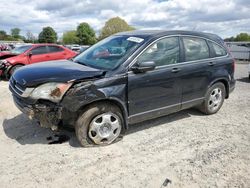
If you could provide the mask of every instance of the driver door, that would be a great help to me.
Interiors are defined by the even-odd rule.
[[[179,75],[179,68],[177,63],[180,61],[180,52],[179,37],[169,37],[159,40],[154,43],[149,47],[135,60],[136,64],[140,64],[140,62],[155,61],[156,67],[154,70],[140,73],[136,73],[132,71],[129,71],[128,76],[128,98],[129,120],[130,123],[133,123],[160,116],[180,110],[181,104],[181,85]]]

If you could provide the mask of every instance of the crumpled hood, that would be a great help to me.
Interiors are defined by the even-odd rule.
[[[7,55],[7,54],[11,54],[10,51],[2,51],[1,53],[0,51],[0,56]]]
[[[5,59],[16,56],[19,54],[14,54],[8,51],[3,51],[5,52],[0,52],[0,60]]]
[[[97,77],[103,75],[104,71],[86,66],[66,60],[61,60],[57,61],[51,61],[34,64],[26,66],[23,67],[19,69],[13,74],[13,78],[20,84],[26,87],[30,87],[38,85],[49,82],[63,82],[63,83],[67,82],[71,80],[77,80],[81,79]]]

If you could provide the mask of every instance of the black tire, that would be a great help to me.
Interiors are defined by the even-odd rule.
[[[248,78],[249,78],[250,81],[250,73]]]
[[[76,123],[75,128],[76,136],[81,146],[86,147],[94,146],[107,145],[111,144],[112,143],[107,144],[103,143],[103,144],[98,145],[90,138],[88,134],[89,130],[89,127],[92,121],[92,120],[99,115],[110,112],[114,114],[118,117],[119,117],[121,124],[121,131],[118,137],[114,140],[111,142],[113,143],[117,141],[122,139],[122,136],[124,132],[124,120],[121,112],[119,108],[116,106],[115,105],[103,102],[95,104],[89,106],[79,117]]]
[[[9,71],[8,76],[10,78],[16,70],[22,67],[24,65],[17,65],[13,66]]]
[[[216,83],[209,88],[205,96],[205,99],[201,106],[199,108],[200,111],[207,115],[209,115],[217,113],[220,109],[223,104],[226,94],[226,92],[225,85],[223,83],[219,82]],[[211,102],[211,101],[210,97],[212,93],[215,89],[219,89],[221,92],[221,100],[219,104],[218,104],[214,110],[212,110],[209,106]]]

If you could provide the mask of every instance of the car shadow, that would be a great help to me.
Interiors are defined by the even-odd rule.
[[[247,77],[242,78],[236,79],[237,81],[241,82],[250,83],[250,79]]]
[[[126,135],[135,133],[136,132],[147,129],[164,124],[168,124],[172,122],[187,118],[188,118],[192,116],[205,116],[205,115],[201,113],[201,112],[194,108],[190,109],[189,109],[178,112],[165,116],[142,122],[130,125],[128,130],[126,133]]]
[[[61,128],[61,129],[57,131],[53,131],[50,129],[41,127],[36,121],[32,120],[30,120],[27,116],[23,114],[20,114],[15,117],[11,119],[5,119],[3,122],[3,129],[6,135],[10,138],[16,140],[19,144],[23,145],[30,144],[58,144],[63,143],[68,141],[71,146],[76,147],[80,147],[80,145],[77,140],[75,134],[74,130],[69,128]],[[65,140],[62,139],[64,138]]]
[[[66,139],[61,141],[63,142],[61,143],[68,142],[70,146],[75,147],[81,147],[77,140],[75,133],[73,128],[62,127],[59,131],[53,131],[50,129],[41,127],[36,121],[30,120],[25,114],[20,114],[15,117],[11,119],[5,119],[3,122],[3,129],[6,135],[10,138],[16,140],[19,144],[23,145],[30,144],[45,144],[56,143],[60,144],[60,139]],[[180,112],[166,116],[161,117],[154,119],[131,125],[127,131],[125,135],[128,135],[136,132],[154,127],[160,125],[165,124],[182,119],[191,117],[192,115],[197,116],[202,116],[204,115],[195,109],[190,109],[188,110],[180,111]]]

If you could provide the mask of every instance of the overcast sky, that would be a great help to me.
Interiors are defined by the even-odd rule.
[[[8,33],[12,27],[17,27],[21,29],[24,36],[28,30],[37,35],[41,31],[43,27],[52,26],[60,36],[65,31],[75,29],[78,24],[82,22],[88,22],[94,29],[98,33],[108,19],[112,17],[119,16],[127,21],[131,25],[138,29],[165,29],[169,30],[178,29],[203,31],[215,33],[223,37],[233,36],[241,32],[246,32],[250,33],[250,0],[164,0],[77,0],[0,0],[0,30],[6,30]]]

